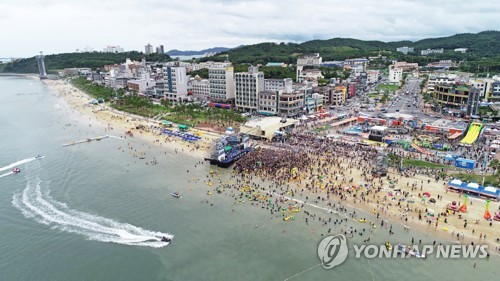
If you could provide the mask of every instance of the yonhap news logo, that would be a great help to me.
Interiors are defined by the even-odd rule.
[[[348,252],[347,240],[345,236],[340,234],[333,236],[328,236],[321,240],[318,246],[317,252],[319,257],[321,261],[322,266],[326,269],[330,269],[334,267],[343,263],[347,258]]]
[[[425,259],[431,256],[437,259],[481,259],[489,257],[488,249],[488,245],[464,245],[460,244],[442,245],[406,245],[399,243],[392,245],[389,241],[382,245],[370,244],[352,245],[352,249],[354,253],[353,257],[357,259],[361,257],[371,259],[377,258],[386,259],[395,259],[410,258]],[[322,266],[326,269],[330,269],[341,264],[346,261],[349,251],[346,237],[339,233],[338,235],[328,236],[322,239],[319,244],[317,250],[318,256],[321,261]]]

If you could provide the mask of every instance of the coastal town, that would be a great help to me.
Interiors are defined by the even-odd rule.
[[[97,281],[176,280],[357,280],[497,280],[500,272],[500,32],[497,25],[500,6],[491,1],[453,1],[445,4],[428,1],[321,1],[199,0],[97,1],[28,0],[0,3],[2,39],[0,46],[0,251],[0,280],[93,280]]]
[[[205,160],[213,166],[206,179],[194,179],[198,183],[205,183],[207,198],[225,194],[237,204],[247,203],[266,210],[275,219],[282,219],[284,224],[299,219],[308,224],[312,220],[319,220],[322,227],[315,230],[321,236],[339,232],[351,236],[356,229],[343,227],[343,220],[329,218],[324,212],[341,215],[362,225],[369,222],[370,228],[363,227],[358,234],[368,242],[377,227],[387,228],[390,235],[399,228],[407,232],[411,228],[436,232],[438,237],[449,237],[459,243],[486,244],[495,252],[500,251],[500,205],[499,171],[500,127],[499,118],[500,76],[478,77],[471,73],[448,70],[456,63],[449,61],[432,62],[425,66],[403,61],[392,61],[385,67],[374,67],[373,61],[386,60],[382,57],[356,58],[340,61],[323,61],[319,52],[299,55],[294,66],[280,62],[270,62],[265,65],[247,65],[247,71],[235,73],[235,68],[229,60],[197,62],[177,60],[166,62],[133,61],[128,59],[123,64],[105,65],[98,69],[82,68],[65,69],[45,81],[75,107],[107,124],[108,130],[120,133],[125,137],[143,136],[148,142],[170,147]],[[258,67],[294,68],[296,76],[284,78],[267,77]],[[132,96],[144,101],[151,110],[137,111],[130,102],[128,107],[121,104]],[[326,79],[322,72],[327,67],[348,75]],[[47,78],[43,63],[43,56],[39,56],[40,78]],[[88,85],[108,90],[110,95],[100,95]],[[182,198],[189,191],[181,189],[172,196]],[[232,168],[232,178],[225,178],[222,170]],[[413,52],[413,48],[401,47],[396,52]],[[441,50],[421,50],[422,56]],[[144,51],[153,52],[149,43]],[[145,164],[156,164],[156,157]],[[203,69],[208,77],[198,76]],[[467,52],[463,47],[454,52]]]

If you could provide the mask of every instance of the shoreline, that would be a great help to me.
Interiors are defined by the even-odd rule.
[[[108,135],[116,135],[124,139],[129,139],[132,137],[126,133],[129,131],[132,132],[134,138],[140,139],[150,145],[153,144],[166,150],[186,154],[201,160],[208,155],[213,140],[219,136],[211,132],[206,132],[195,128],[190,130],[201,132],[202,139],[197,143],[188,143],[180,139],[159,134],[159,130],[154,129],[150,126],[159,126],[159,121],[155,121],[149,118],[128,113],[117,110],[107,105],[90,105],[89,103],[93,98],[86,93],[78,89],[66,80],[53,80],[48,79],[41,80],[57,97],[61,98],[75,114],[88,118],[89,126],[102,126]]]

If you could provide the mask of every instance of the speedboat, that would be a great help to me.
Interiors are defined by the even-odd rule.
[[[175,192],[171,195],[176,198],[180,198],[180,196],[181,196],[179,192]]]
[[[38,155],[34,158],[36,159],[40,159],[44,157],[45,156],[39,155]]]
[[[14,174],[17,174],[21,172],[21,170],[17,167],[15,168],[13,168],[12,171]]]
[[[171,239],[167,237],[163,236],[162,238],[161,236],[161,242],[171,242]]]

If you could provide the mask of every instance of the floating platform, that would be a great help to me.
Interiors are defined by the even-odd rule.
[[[99,141],[103,139],[111,137],[108,135],[104,135],[106,136],[98,136],[94,138],[90,138],[83,140],[75,141],[68,143],[62,145],[63,147],[75,145],[89,142],[94,141]]]

